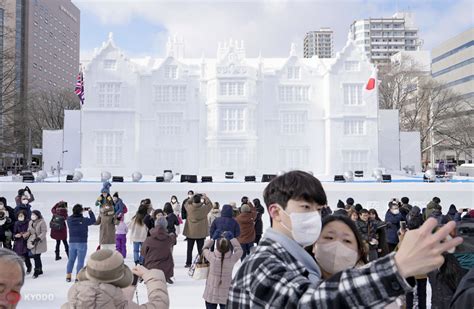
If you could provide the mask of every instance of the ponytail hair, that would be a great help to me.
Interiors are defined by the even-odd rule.
[[[224,238],[219,238],[221,239],[218,239],[216,248],[221,254],[221,267],[220,276],[219,287],[222,283],[222,278],[223,266],[225,255],[226,253],[230,251],[230,242],[228,239]]]

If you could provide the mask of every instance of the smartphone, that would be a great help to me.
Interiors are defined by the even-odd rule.
[[[133,278],[132,285],[135,286],[137,285],[139,278],[136,274],[133,274]]]
[[[400,221],[400,229],[405,230],[407,229],[407,226],[406,221]]]

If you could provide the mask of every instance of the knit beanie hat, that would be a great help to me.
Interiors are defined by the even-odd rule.
[[[160,228],[160,227],[166,229],[168,225],[168,221],[167,221],[166,217],[162,216],[163,217],[158,217],[155,221],[155,227]]]
[[[247,213],[251,212],[250,206],[246,204],[245,204],[241,206],[241,213]]]
[[[107,181],[103,183],[103,186],[101,190],[101,193],[105,193],[110,194],[110,187],[112,186],[110,182]]]
[[[93,253],[90,257],[87,263],[87,266],[82,269],[77,275],[79,281],[84,281],[88,280],[93,282],[106,283],[122,288],[130,286],[133,280],[133,275],[128,266],[124,264],[123,256],[118,251],[107,249],[102,249]]]
[[[338,199],[337,208],[339,208],[344,209],[345,207],[345,205],[343,201],[339,200]]]

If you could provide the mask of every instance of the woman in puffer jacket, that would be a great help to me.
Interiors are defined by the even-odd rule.
[[[90,257],[86,266],[79,272],[78,277],[79,281],[72,286],[68,292],[68,302],[60,308],[65,309],[136,309],[140,308],[153,309],[165,309],[169,308],[169,301],[167,288],[163,272],[157,269],[149,270],[144,267],[139,265],[130,270],[124,263],[122,255],[115,250],[103,249],[93,253]],[[136,287],[132,283],[134,274],[143,279],[144,284],[146,285],[148,297],[148,303],[138,305],[132,301]]]

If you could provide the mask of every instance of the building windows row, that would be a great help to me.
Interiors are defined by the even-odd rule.
[[[307,111],[287,111],[281,112],[280,121],[280,130],[282,134],[287,135],[293,135],[300,134],[304,133],[306,128],[306,124],[308,120]]]
[[[354,106],[361,105],[363,104],[362,95],[363,88],[363,84],[343,84],[344,105]]]
[[[282,102],[296,102],[309,101],[309,86],[279,86],[279,100]]]
[[[154,101],[157,103],[180,102],[186,102],[186,85],[154,85]]]
[[[95,140],[96,148],[95,146],[96,154],[96,164],[102,166],[116,166],[122,164],[123,135],[123,132],[114,132],[100,131],[96,133]]]
[[[368,166],[368,151],[366,150],[343,150],[342,153],[343,167],[343,171],[353,171],[360,170],[364,171],[367,170]]]
[[[109,108],[114,107],[120,107],[120,98],[121,86],[120,82],[102,82],[98,84],[99,107],[105,107]]]
[[[159,135],[178,135],[182,134],[183,120],[183,113],[159,113],[157,116],[157,131]]]
[[[309,149],[301,148],[286,148],[280,149],[280,153],[279,158],[281,168],[290,169],[307,169],[309,162]]]
[[[224,108],[220,110],[220,118],[219,116],[220,124],[220,131],[229,133],[236,132],[245,132],[245,125],[244,108]]]
[[[117,61],[112,59],[107,59],[103,61],[103,66],[104,70],[116,70],[117,68]]]
[[[300,67],[298,67],[294,66],[296,67],[288,67],[287,70],[287,78],[291,80],[299,80],[301,77],[300,71]]]
[[[244,96],[245,92],[245,83],[243,82],[220,82],[219,85],[219,95],[222,96]]]
[[[164,71],[164,77],[168,79],[177,79],[178,77],[177,71],[177,66],[173,65],[166,65]]]
[[[344,69],[345,71],[356,72],[360,71],[360,62],[358,61],[345,61],[344,64]]]
[[[363,120],[345,120],[344,123],[344,135],[365,135],[366,133],[366,122]]]

